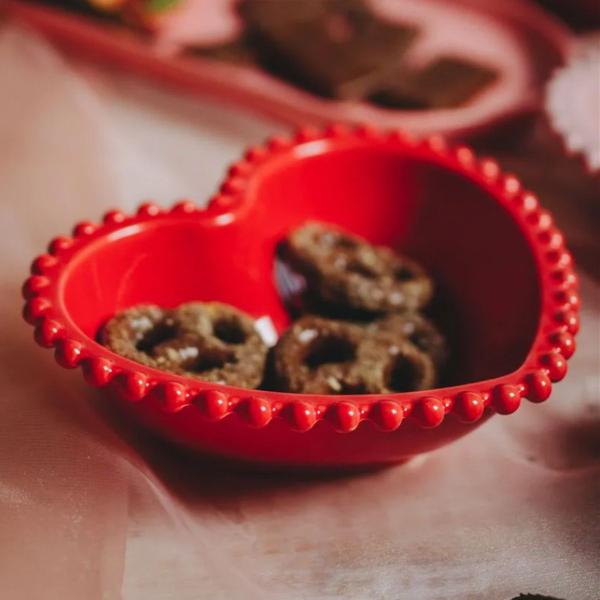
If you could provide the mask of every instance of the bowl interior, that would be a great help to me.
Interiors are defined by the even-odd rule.
[[[459,384],[501,376],[516,370],[526,358],[536,332],[540,310],[540,294],[537,267],[526,236],[511,216],[484,188],[454,169],[383,143],[346,146],[320,141],[303,144],[268,160],[250,176],[241,207],[224,219],[203,213],[179,217],[167,215],[128,225],[93,241],[75,256],[64,273],[62,289],[64,306],[70,317],[86,335],[94,338],[102,324],[117,311],[137,303],[154,303],[171,307],[189,300],[217,300],[230,303],[258,317],[269,316],[279,331],[290,322],[273,273],[276,248],[289,229],[310,218],[335,223],[380,244],[392,246],[421,261],[434,276],[439,293],[429,312],[450,338],[454,358],[446,384]]]

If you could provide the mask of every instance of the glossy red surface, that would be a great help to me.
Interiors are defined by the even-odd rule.
[[[151,204],[142,205],[135,217],[111,210],[101,226],[88,222],[75,226],[74,237],[58,237],[50,243],[49,253],[37,258],[25,286],[25,318],[34,325],[37,342],[55,348],[57,361],[67,368],[82,366],[87,382],[104,389],[138,420],[171,440],[201,451],[262,463],[319,467],[367,465],[399,461],[440,446],[467,433],[495,413],[508,414],[517,410],[523,397],[538,403],[550,395],[552,382],[564,378],[578,325],[577,278],[561,235],[535,197],[489,159],[480,160],[466,147],[448,148],[440,138],[412,142],[400,133],[332,126],[324,130],[303,129],[292,138],[276,138],[250,150],[232,168],[219,193],[204,211],[185,201],[166,211]],[[96,331],[117,311],[142,301],[171,306],[190,300],[216,300],[231,303],[257,317],[268,316],[280,332],[290,322],[274,274],[274,250],[287,231],[309,218],[333,222],[379,243],[391,245],[421,260],[435,276],[439,295],[430,312],[450,338],[454,359],[444,387],[424,392],[384,395],[314,396],[232,388],[179,377],[126,360],[95,342]]]

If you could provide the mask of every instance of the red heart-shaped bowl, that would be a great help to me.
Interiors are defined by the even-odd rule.
[[[501,173],[494,160],[476,158],[468,147],[448,147],[439,137],[415,142],[401,133],[333,125],[324,130],[302,129],[292,138],[276,138],[250,150],[232,167],[219,193],[203,211],[190,202],[181,202],[168,211],[144,203],[134,217],[112,210],[101,225],[86,222],[76,225],[73,237],[59,237],[50,242],[49,251],[33,261],[32,275],[24,285],[26,320],[35,326],[35,338],[42,346],[55,348],[57,362],[68,369],[81,365],[87,382],[104,389],[135,418],[168,439],[203,452],[266,464],[311,467],[363,466],[396,462],[445,444],[465,434],[494,414],[516,412],[523,397],[537,403],[549,397],[552,383],[564,377],[578,327],[577,278],[562,236],[533,194],[523,189],[515,176]],[[400,248],[426,265],[438,283],[438,299],[432,310],[451,336],[454,358],[449,386],[424,392],[351,396],[307,395],[232,388],[178,376],[126,360],[96,342],[97,330],[115,312],[140,302],[171,306],[192,300],[218,300],[235,305],[257,317],[268,316],[280,332],[290,321],[275,281],[274,258],[277,245],[289,230],[310,218],[335,223],[375,242]]]

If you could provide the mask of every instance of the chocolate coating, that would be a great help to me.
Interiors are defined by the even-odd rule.
[[[390,393],[426,389],[435,384],[435,369],[431,358],[420,351],[408,341],[390,333],[368,328],[352,323],[308,316],[297,320],[282,336],[273,352],[273,365],[279,388],[285,391],[301,393],[332,394]]]
[[[432,109],[455,108],[466,104],[483,91],[498,78],[498,72],[488,67],[459,58],[450,56],[441,56],[419,71],[413,72],[405,68],[399,70],[396,75],[381,82],[381,86],[372,94],[370,99],[377,104],[391,108],[408,109]]]
[[[216,302],[206,303],[195,303],[191,302],[172,309],[164,309],[151,305],[139,305],[119,313],[106,324],[101,334],[101,341],[118,354],[145,365],[185,376],[218,383],[249,388],[256,388],[261,382],[268,349],[254,327],[254,322],[250,316],[231,306]]]
[[[304,275],[310,292],[322,301],[343,308],[378,313],[419,310],[430,300],[433,292],[433,283],[419,264],[385,247],[373,246],[360,237],[352,235],[330,226],[318,223],[309,223],[292,232],[287,239],[286,257],[294,268]]]
[[[367,328],[371,331],[376,331],[386,332],[408,341],[419,350],[431,357],[438,370],[444,363],[447,357],[447,345],[445,339],[433,323],[421,314],[412,312],[410,313],[403,313],[391,314],[368,325]]]

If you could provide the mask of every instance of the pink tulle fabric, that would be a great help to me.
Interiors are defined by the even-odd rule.
[[[6,23],[0,29],[0,236],[2,333],[0,355],[0,597],[13,600],[46,599],[292,599],[508,599],[526,592],[580,600],[595,600],[600,588],[600,403],[598,385],[600,308],[598,285],[583,276],[583,328],[567,381],[557,385],[550,401],[542,406],[526,405],[514,417],[497,417],[459,442],[402,466],[350,476],[313,478],[226,471],[176,451],[123,424],[101,395],[84,385],[80,374],[57,368],[50,353],[34,346],[30,328],[21,321],[19,288],[32,257],[42,251],[47,240],[83,218],[97,219],[104,210],[116,205],[128,211],[148,197],[166,205],[184,195],[202,203],[216,186],[226,167],[249,144],[282,127],[214,104],[181,98],[73,61],[67,62],[34,35]]]

